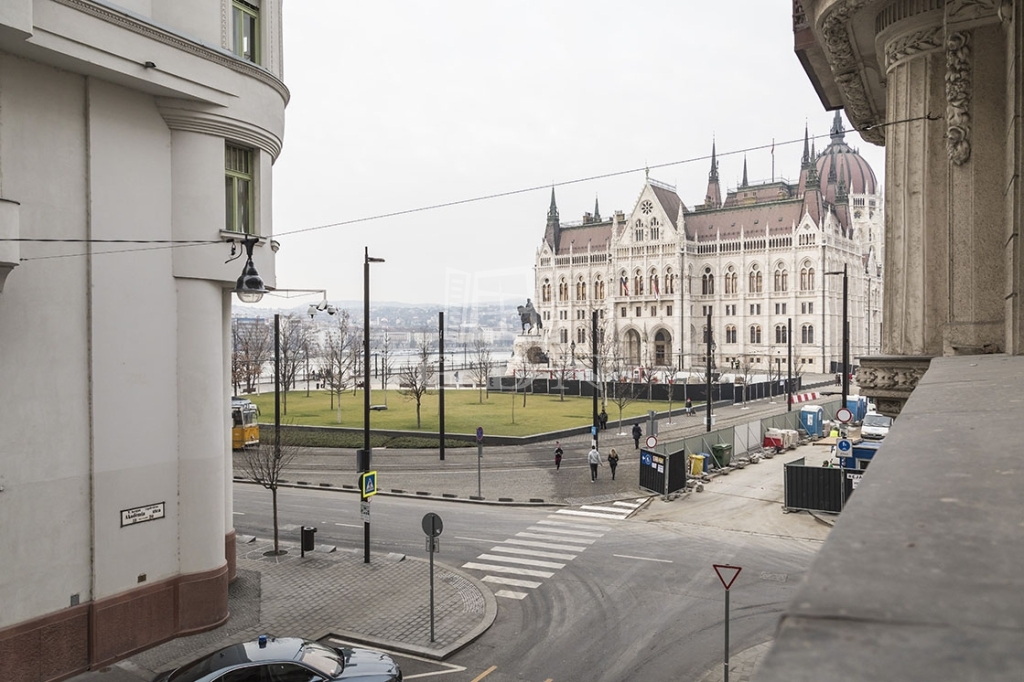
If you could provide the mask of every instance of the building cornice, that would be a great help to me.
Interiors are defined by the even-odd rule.
[[[229,118],[209,112],[192,109],[180,108],[180,100],[170,104],[165,101],[158,101],[158,111],[170,129],[200,133],[224,138],[267,151],[275,161],[282,151],[282,141],[279,137],[269,134],[266,130],[233,118]]]
[[[84,13],[155,41],[186,52],[261,82],[276,91],[282,98],[286,105],[290,98],[290,92],[283,81],[267,70],[220,48],[214,48],[146,22],[135,16],[89,0],[51,0],[54,2]]]

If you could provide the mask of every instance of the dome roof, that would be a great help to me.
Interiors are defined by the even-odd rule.
[[[831,132],[831,143],[816,157],[816,165],[820,181],[820,186],[823,198],[829,202],[834,203],[841,183],[847,194],[878,194],[878,183],[874,172],[865,159],[855,150],[845,143],[845,132],[839,111],[837,110]]]

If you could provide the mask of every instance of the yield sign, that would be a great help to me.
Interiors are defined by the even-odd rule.
[[[714,564],[714,569],[725,589],[728,591],[734,581],[743,568],[736,566]]]

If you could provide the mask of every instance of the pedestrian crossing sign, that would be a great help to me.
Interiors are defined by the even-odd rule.
[[[376,478],[377,472],[375,471],[370,471],[360,474],[360,489],[362,498],[366,499],[373,495],[377,494]]]

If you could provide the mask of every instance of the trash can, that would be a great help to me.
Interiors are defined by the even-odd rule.
[[[690,454],[690,476],[701,476],[705,469],[705,456],[702,454]]]
[[[712,444],[712,452],[720,467],[724,467],[729,465],[731,461],[731,455],[732,445],[723,443]]]
[[[301,556],[304,556],[305,551],[313,551],[315,547],[315,534],[317,531],[316,527],[303,526],[301,530]]]

